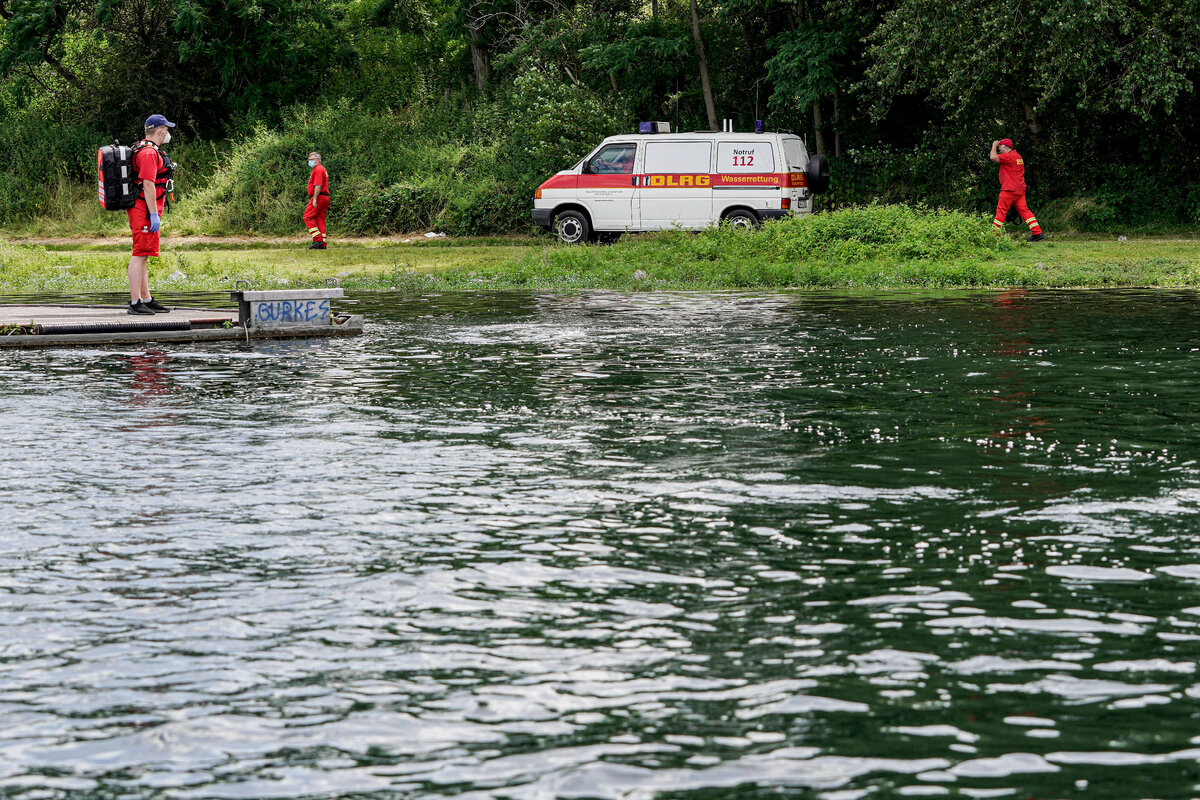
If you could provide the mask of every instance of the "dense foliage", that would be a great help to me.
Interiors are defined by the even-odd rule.
[[[171,148],[185,166],[179,183],[190,212],[212,230],[294,230],[310,148],[324,151],[337,195],[330,222],[346,230],[381,232],[438,226],[459,233],[513,230],[524,224],[531,189],[546,175],[573,162],[600,138],[652,117],[691,130],[728,117],[744,130],[763,117],[771,128],[796,130],[834,161],[835,181],[827,206],[899,200],[972,211],[989,210],[998,186],[986,152],[991,139],[1011,136],[1028,163],[1032,203],[1045,223],[1094,230],[1121,226],[1195,224],[1200,218],[1200,38],[1194,36],[1199,0],[520,0],[0,0],[0,223],[53,212],[63,195],[91,180],[95,147],[115,137],[130,141],[147,113],[162,112],[182,123]]]

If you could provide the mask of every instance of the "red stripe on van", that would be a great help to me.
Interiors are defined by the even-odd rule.
[[[580,176],[576,175],[555,175],[544,182],[539,188],[542,189],[573,189],[577,187]]]
[[[578,188],[633,188],[633,182],[634,174],[586,174],[578,176]],[[558,185],[552,188],[564,188]],[[565,177],[576,177],[574,176],[561,176]],[[544,185],[543,188],[551,188]]]

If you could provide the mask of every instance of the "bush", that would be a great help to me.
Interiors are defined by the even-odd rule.
[[[377,191],[370,188],[357,192],[355,198],[349,205],[344,216],[346,228],[357,233],[402,233],[432,228],[444,208],[444,199],[440,190],[429,184],[399,183]]]
[[[1200,221],[1200,185],[1173,182],[1142,170],[1124,169],[1120,178],[1103,183],[1094,191],[1083,195],[1058,199],[1046,203],[1044,210],[1034,207],[1043,225],[1051,230],[1070,230],[1088,233],[1119,233],[1134,230],[1167,230],[1181,226],[1193,225]]]
[[[531,205],[530,196],[521,190],[494,180],[481,180],[470,185],[461,187],[453,194],[438,220],[438,227],[455,236],[462,236],[511,232],[530,225],[529,209]]]
[[[80,125],[65,121],[38,108],[20,112],[5,112],[0,105],[0,157],[10,168],[0,172],[0,224],[12,222],[49,211],[52,194],[61,179],[74,183],[95,181],[96,149],[112,139]]]
[[[554,78],[535,63],[526,65],[516,80],[503,110],[500,150],[504,155],[499,164],[501,178],[526,190],[527,195],[542,181],[559,170],[566,169],[585,155],[605,137],[632,128],[631,116],[621,101],[602,96],[584,86],[569,84]]]
[[[1118,218],[1117,211],[1105,201],[1092,196],[1064,198],[1047,203],[1042,211],[1038,211],[1040,224],[1047,229],[1060,231],[1069,230],[1084,232],[1101,232],[1110,230]]]
[[[981,263],[994,260],[994,254],[1016,246],[1008,237],[992,235],[989,219],[960,212],[907,207],[876,205],[769,222],[757,231],[724,225],[695,233],[678,230],[629,238],[611,247],[560,247],[526,259],[524,265],[534,282],[539,271],[554,272],[572,271],[589,275],[629,275],[638,269],[649,270],[651,279],[726,286],[853,285],[856,281],[866,285],[980,285],[995,280],[996,267],[981,268]],[[1012,276],[1015,283],[1024,280],[1017,269]]]
[[[743,246],[753,255],[788,261],[830,261],[848,263],[878,260],[935,260],[987,253],[1004,246],[1005,240],[995,237],[987,224],[978,217],[955,211],[923,209],[902,205],[872,205],[804,217],[787,218],[765,225],[761,232],[747,237]],[[708,238],[718,242],[744,232],[725,228],[699,234],[701,238]]]

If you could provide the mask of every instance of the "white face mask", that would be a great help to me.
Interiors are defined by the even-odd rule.
[[[169,130],[168,130],[165,135],[163,140],[163,144],[168,144],[171,140],[171,134]]]
[[[311,159],[309,159],[307,163],[310,168],[316,167],[315,166],[315,161]]]

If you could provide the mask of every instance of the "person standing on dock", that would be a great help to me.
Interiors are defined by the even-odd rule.
[[[1041,227],[1026,201],[1026,186],[1024,176],[1024,161],[1014,148],[1012,140],[1006,139],[993,141],[991,148],[990,159],[1000,165],[999,176],[1001,189],[993,225],[993,232],[998,236],[1002,230],[1010,208],[1014,206],[1021,218],[1028,226],[1031,232],[1030,241],[1042,241],[1044,237]]]
[[[176,126],[159,113],[145,119],[143,139],[134,145],[133,168],[139,187],[139,194],[134,206],[127,211],[132,237],[132,251],[128,269],[130,296],[129,314],[146,315],[170,312],[168,308],[155,301],[150,293],[148,274],[148,257],[159,257],[161,217],[166,201],[172,168],[171,162],[159,149],[171,140],[170,129]],[[149,204],[149,197],[155,197],[153,208]]]
[[[321,154],[314,151],[309,154],[308,161],[311,172],[307,188],[308,200],[305,207],[304,220],[312,240],[309,249],[326,249],[326,213],[330,204],[328,174],[322,163]]]

